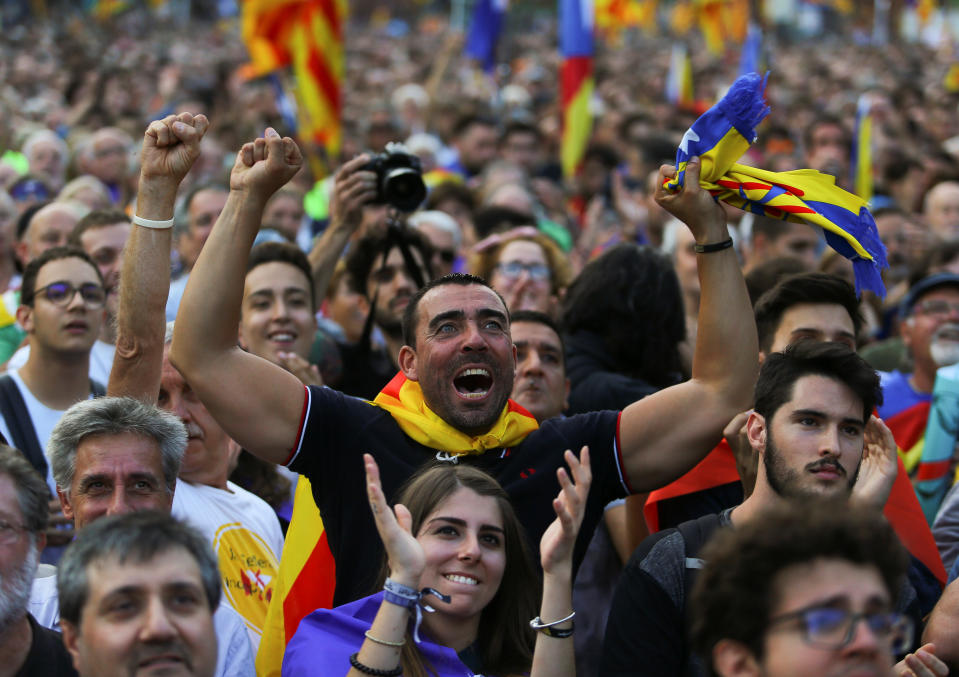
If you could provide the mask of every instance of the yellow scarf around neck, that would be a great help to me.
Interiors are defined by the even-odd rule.
[[[391,414],[405,434],[421,444],[431,448],[457,455],[481,454],[490,449],[511,447],[523,441],[529,433],[538,428],[538,423],[532,415],[510,398],[496,422],[487,433],[474,437],[457,430],[428,408],[424,400],[420,383],[408,380],[401,371],[383,389],[370,404],[383,408]]]

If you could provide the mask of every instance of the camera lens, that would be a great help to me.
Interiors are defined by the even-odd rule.
[[[426,187],[418,170],[407,167],[401,167],[390,170],[382,182],[383,196],[386,202],[402,211],[413,211],[422,203],[426,196]]]

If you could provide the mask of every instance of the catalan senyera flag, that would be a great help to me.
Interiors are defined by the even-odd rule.
[[[708,51],[715,56],[721,55],[725,49],[726,35],[726,30],[723,13],[725,0],[695,0],[698,22],[700,30],[703,35]]]
[[[495,65],[496,49],[502,31],[509,0],[479,0],[475,5],[463,52],[469,57],[478,61],[486,72],[492,72]]]
[[[318,608],[331,608],[335,584],[335,562],[329,549],[321,517],[313,498],[309,480],[301,475],[297,483],[292,519],[287,532],[274,592],[263,628],[262,638],[256,658],[256,674],[260,677],[280,677],[282,661],[286,646],[303,618]]]
[[[655,20],[655,15],[658,4],[657,0],[595,0],[595,25],[597,32],[608,41],[616,42],[620,40],[625,29],[641,27],[649,29]]]
[[[561,69],[560,74],[560,87],[562,116],[561,163],[564,175],[569,178],[576,174],[583,157],[590,137],[592,122],[589,104],[594,88],[593,61],[594,51],[594,16],[592,0],[559,0]]]
[[[863,200],[868,203],[873,198],[873,158],[872,147],[873,143],[872,130],[871,102],[867,94],[862,94],[858,101],[855,127],[853,139],[852,158],[851,166],[855,193]]]
[[[243,72],[248,77],[259,77],[279,69],[292,67],[298,119],[298,137],[322,146],[330,157],[339,151],[341,131],[341,87],[344,71],[343,26],[347,12],[347,0],[244,0],[242,4],[242,35],[252,61]]]
[[[701,157],[700,184],[716,198],[746,211],[784,220],[803,223],[821,227],[829,246],[853,262],[857,293],[865,288],[885,297],[885,289],[881,277],[881,269],[887,267],[885,248],[879,238],[875,222],[862,199],[836,186],[835,177],[810,169],[773,172],[736,163],[756,138],[755,126],[770,112],[763,98],[765,78],[754,73],[738,78],[724,97],[697,120],[683,137],[676,156],[677,177],[664,183],[666,190],[676,190],[684,182],[686,162],[693,156]]]

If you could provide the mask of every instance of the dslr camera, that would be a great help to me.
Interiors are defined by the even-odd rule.
[[[384,152],[376,155],[360,169],[374,172],[377,176],[377,193],[373,204],[387,204],[402,212],[412,212],[422,203],[426,196],[426,187],[422,177],[422,167],[419,158],[413,154],[401,143],[391,142],[386,145]]]

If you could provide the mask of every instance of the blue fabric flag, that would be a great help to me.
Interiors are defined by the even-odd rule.
[[[503,25],[504,18],[507,10],[508,0],[478,0],[473,13],[471,23],[464,50],[467,56],[480,62],[486,72],[491,72],[495,65],[496,48]]]

